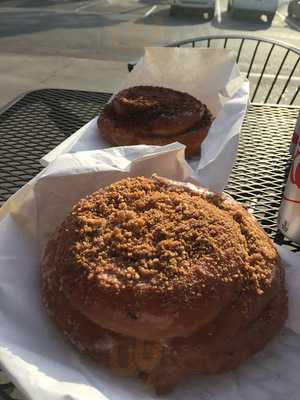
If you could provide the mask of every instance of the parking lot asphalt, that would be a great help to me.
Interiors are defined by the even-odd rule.
[[[287,18],[287,7],[285,3],[281,5],[271,25],[259,18],[251,18],[233,19],[226,11],[226,0],[220,0],[215,17],[209,21],[205,16],[193,15],[185,13],[175,18],[170,16],[168,1],[139,0],[0,0],[0,107],[25,91],[43,87],[58,87],[104,91],[113,91],[127,75],[127,62],[142,56],[145,46],[162,45],[176,41],[211,34],[245,34],[275,39],[296,46],[300,44],[300,22]],[[256,63],[263,62],[263,56],[256,58]],[[274,72],[271,68],[268,72],[271,78]],[[282,75],[284,80],[285,72],[283,68]]]

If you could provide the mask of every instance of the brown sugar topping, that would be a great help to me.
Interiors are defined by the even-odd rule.
[[[180,287],[194,296],[213,294],[215,282],[230,283],[239,280],[246,290],[250,288],[261,294],[271,276],[273,264],[277,262],[276,252],[264,233],[253,223],[253,229],[249,230],[245,215],[227,201],[218,196],[201,195],[180,187],[171,186],[163,180],[139,177],[125,179],[96,192],[79,202],[61,227],[60,236],[66,234],[73,235],[70,246],[73,259],[71,264],[81,271],[85,271],[86,276],[98,286],[123,290],[130,288],[140,292],[149,288],[153,291],[171,291],[176,287]],[[202,289],[195,294],[193,287],[195,283]]]
[[[129,109],[133,112],[147,111],[155,114],[174,115],[189,113],[200,112],[205,106],[198,100],[189,94],[167,88],[151,86],[136,86],[121,91],[116,97],[117,101],[133,107]]]
[[[109,112],[114,115],[118,114],[116,119],[120,119],[121,123],[129,123],[132,119],[136,122],[140,120],[145,123],[149,119],[151,120],[161,116],[171,119],[175,117],[182,117],[194,114],[198,116],[199,122],[202,121],[203,126],[209,126],[212,120],[212,116],[206,105],[187,93],[181,92],[167,88],[150,86],[136,86],[123,90],[117,94],[108,108]],[[117,104],[126,110],[122,115],[119,114]]]

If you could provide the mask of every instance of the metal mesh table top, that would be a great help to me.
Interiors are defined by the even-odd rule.
[[[79,91],[49,89],[30,92],[10,107],[0,115],[0,203],[4,201],[42,169],[39,160],[43,155],[47,153],[97,114],[108,100],[111,94]]]
[[[55,89],[44,89],[28,93],[4,111],[0,116],[0,203],[4,201],[38,173],[42,168],[38,160],[67,137],[99,113],[110,97],[111,93],[103,93]],[[297,108],[291,107],[251,104],[243,124],[241,137],[236,161],[227,186],[226,191],[239,201],[248,206],[267,232],[277,243],[285,245],[295,251],[300,251],[300,246],[290,242],[277,232],[276,223],[278,210],[287,174],[289,160],[290,156],[288,151],[298,112]],[[0,378],[0,398],[11,399],[13,386],[7,383],[2,386]]]
[[[110,97],[111,93],[104,93],[54,89],[44,89],[28,93],[0,115],[0,202],[7,200],[11,195],[42,169],[39,159],[100,112],[103,107]],[[297,108],[291,107],[251,104],[249,108],[242,129],[242,133],[237,158],[226,190],[239,201],[250,206],[254,214],[273,239],[277,235],[276,219],[286,175],[286,169],[289,158],[288,150],[297,115]]]

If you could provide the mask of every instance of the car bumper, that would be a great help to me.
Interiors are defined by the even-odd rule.
[[[295,17],[295,18],[300,19],[300,8],[298,7],[292,7],[291,9],[292,13]]]
[[[276,10],[268,10],[261,8],[263,9],[249,9],[242,7],[244,8],[239,7],[237,7],[232,8],[238,12],[239,11],[240,11],[249,15],[249,16],[253,15],[264,14],[275,14],[276,12]]]
[[[194,9],[200,9],[206,11],[208,11],[214,8],[214,4],[207,2],[200,3],[195,1],[175,1],[171,4],[177,8]]]

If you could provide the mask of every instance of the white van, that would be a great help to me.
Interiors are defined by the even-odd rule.
[[[276,11],[278,7],[278,0],[228,0],[228,10],[234,15],[238,15],[238,12],[254,12],[266,15],[269,23],[271,23],[275,15]]]
[[[210,20],[214,17],[215,9],[215,5],[216,1],[214,0],[171,0],[170,3],[170,13],[172,16],[177,15],[184,9],[188,9],[196,12],[197,10],[202,13],[207,13]]]

